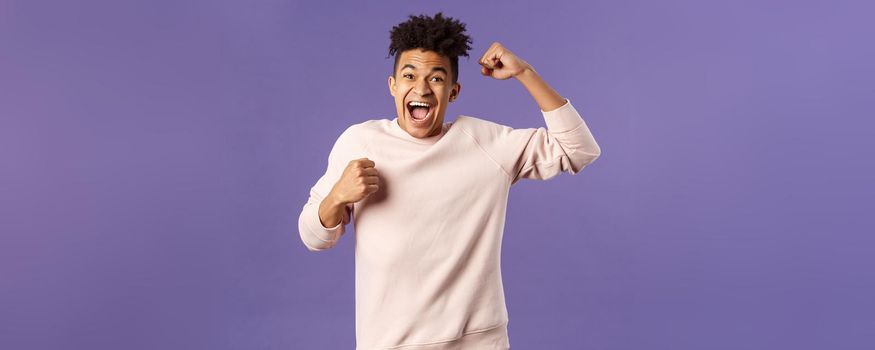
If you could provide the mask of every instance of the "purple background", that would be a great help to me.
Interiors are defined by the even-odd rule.
[[[510,342],[515,349],[875,349],[875,239],[873,235],[873,113],[875,45],[871,6],[862,1],[711,1],[463,2],[351,2],[345,5],[276,1],[2,1],[0,10],[0,349],[352,349],[354,345],[354,235],[347,236],[335,249],[319,253],[307,252],[298,235],[297,219],[311,187],[324,170],[329,149],[344,127],[364,120],[394,117],[394,104],[386,86],[388,30],[411,14],[445,12],[466,22],[475,44],[470,59],[460,58],[462,93],[448,112],[448,121],[463,113],[518,127],[543,126],[537,106],[518,82],[479,77],[476,60],[492,41],[499,41],[531,63],[545,79],[579,108],[603,150],[602,157],[580,174],[543,181],[526,180],[512,188],[503,247],[503,273],[510,316]]]

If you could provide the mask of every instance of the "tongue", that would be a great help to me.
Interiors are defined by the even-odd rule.
[[[428,112],[428,108],[420,107],[416,107],[412,109],[411,113],[414,119],[421,120],[426,118]]]

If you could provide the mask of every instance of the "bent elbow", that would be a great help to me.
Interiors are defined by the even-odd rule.
[[[299,235],[303,244],[309,251],[316,252],[327,250],[334,247],[337,241],[324,240],[318,237],[314,234],[308,230],[306,224],[303,225],[299,225]]]
[[[601,150],[597,148],[594,152],[590,153],[584,153],[586,154],[586,158],[587,165],[592,163],[601,156]]]
[[[324,237],[320,237],[317,233],[313,231],[307,221],[307,215],[306,217],[307,210],[303,210],[299,218],[298,226],[299,236],[303,244],[309,251],[316,252],[327,250],[334,247],[337,242],[337,238],[331,239],[329,232],[323,232]]]
[[[573,154],[573,160],[572,165],[571,174],[576,174],[580,172],[587,166],[591,164],[600,157],[601,153],[600,149],[597,149],[593,152],[578,151]]]
[[[307,250],[313,252],[318,252],[327,250],[333,248],[334,246],[335,245],[331,244],[312,245],[305,240],[304,239],[303,243]]]

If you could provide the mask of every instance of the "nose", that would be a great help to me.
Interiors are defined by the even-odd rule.
[[[419,79],[416,83],[414,87],[414,92],[421,96],[426,96],[432,92],[429,85],[428,84],[424,79]]]

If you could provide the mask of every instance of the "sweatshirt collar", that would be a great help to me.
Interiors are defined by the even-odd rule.
[[[444,123],[439,134],[430,137],[422,138],[418,138],[411,135],[401,127],[398,123],[398,118],[396,117],[390,121],[390,131],[397,136],[401,138],[415,143],[428,145],[436,143],[439,140],[445,135],[447,127],[447,123]]]

